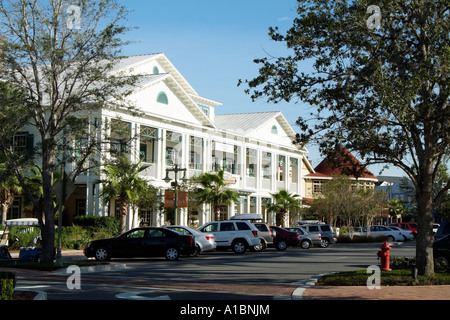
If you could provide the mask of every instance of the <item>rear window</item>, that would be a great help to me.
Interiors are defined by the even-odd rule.
[[[264,224],[257,224],[255,225],[259,231],[269,231],[266,225]],[[248,230],[247,228],[246,230]]]
[[[236,223],[238,230],[251,230],[250,226],[247,223],[243,222],[238,222]]]

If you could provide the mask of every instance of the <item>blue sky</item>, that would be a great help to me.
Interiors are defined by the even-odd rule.
[[[251,79],[258,74],[258,66],[252,62],[256,58],[285,55],[286,50],[282,43],[277,43],[269,39],[268,28],[277,26],[281,30],[286,30],[291,27],[296,14],[296,0],[208,0],[166,0],[162,1],[122,0],[123,4],[132,11],[129,16],[128,25],[139,28],[128,33],[127,38],[137,42],[123,50],[124,55],[134,55],[163,52],[200,95],[224,103],[215,110],[217,114],[230,113],[271,111],[282,111],[295,130],[299,130],[295,123],[299,116],[309,114],[308,106],[298,103],[289,103],[269,104],[263,100],[252,102],[249,96],[244,93],[245,86],[237,87],[238,79]],[[308,146],[310,152],[309,157],[315,167],[323,158],[313,145]],[[383,172],[383,175],[392,175],[403,176],[402,171],[392,168]],[[379,175],[380,166],[368,167],[374,174]]]

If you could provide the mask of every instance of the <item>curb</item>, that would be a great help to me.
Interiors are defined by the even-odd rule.
[[[321,274],[314,276],[307,280],[300,281],[294,284],[300,284],[301,286],[295,289],[291,295],[291,300],[304,300],[303,297],[305,290],[315,285],[319,278],[327,274]],[[331,274],[333,273],[328,273]]]
[[[47,293],[43,291],[38,291],[32,290],[22,289],[18,288],[20,289],[14,289],[14,291],[30,292],[34,292],[38,294],[31,300],[47,300]]]

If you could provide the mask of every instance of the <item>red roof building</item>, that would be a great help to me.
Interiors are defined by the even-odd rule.
[[[304,177],[305,181],[305,190],[306,198],[312,199],[316,198],[319,193],[320,195],[322,184],[334,178],[343,176],[348,177],[361,187],[366,188],[374,188],[375,184],[378,180],[376,176],[374,175],[365,167],[361,163],[349,150],[343,148],[332,158],[326,158],[315,167],[314,172],[309,173]]]

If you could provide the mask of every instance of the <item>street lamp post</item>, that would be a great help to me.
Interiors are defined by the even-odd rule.
[[[173,169],[166,169],[166,176],[163,180],[167,183],[168,183],[172,180],[169,176],[169,172],[174,172],[175,176],[174,181],[171,182],[171,185],[174,189],[175,197],[174,195],[174,200],[175,220],[175,225],[179,224],[178,223],[177,215],[178,201],[178,186],[179,188],[178,179],[178,172],[184,172],[184,177],[180,180],[185,181],[189,180],[186,176],[187,169],[185,168],[179,168],[177,164],[175,164]]]

